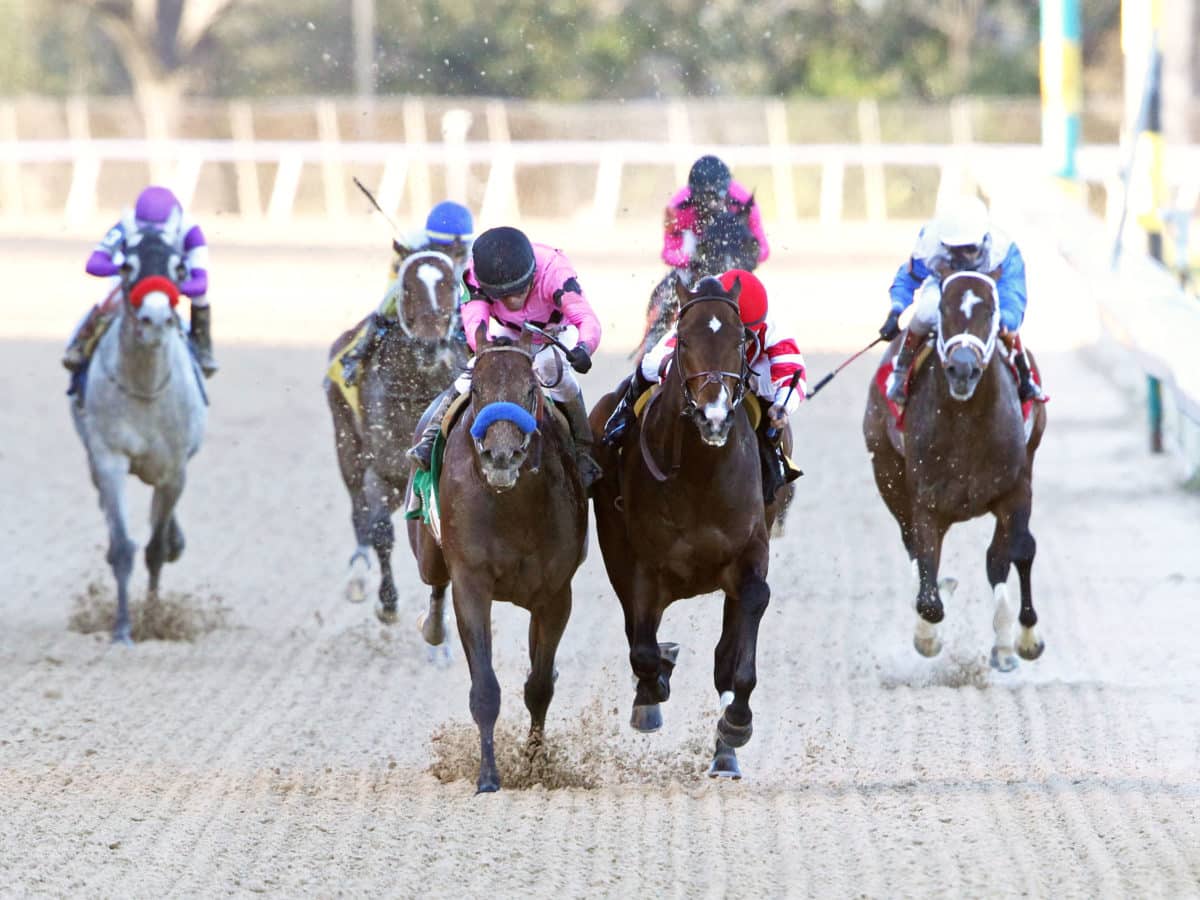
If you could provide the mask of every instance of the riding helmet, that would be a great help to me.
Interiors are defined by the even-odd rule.
[[[719,280],[726,291],[732,290],[734,283],[740,280],[740,293],[738,297],[739,314],[744,325],[751,328],[757,328],[765,322],[768,310],[767,294],[765,288],[759,279],[749,271],[738,269],[732,269],[719,276]]]
[[[974,196],[967,196],[956,201],[939,212],[936,218],[938,233],[941,243],[947,247],[979,246],[983,244],[990,227],[988,211],[982,200]]]
[[[473,234],[473,220],[470,210],[461,204],[447,200],[439,203],[430,211],[425,224],[426,235],[433,243],[450,244],[458,240],[469,241]]]
[[[728,190],[731,180],[731,172],[725,163],[714,155],[706,155],[701,157],[692,165],[688,178],[688,185],[693,197],[702,196],[713,196],[724,195]]]
[[[139,222],[152,225],[161,226],[168,222],[172,215],[181,209],[180,203],[172,192],[164,186],[147,186],[139,195],[135,205],[134,215]]]
[[[523,232],[513,227],[503,226],[486,230],[475,241],[472,247],[473,270],[475,279],[485,294],[497,297],[521,292],[532,282],[536,265],[533,246]]]

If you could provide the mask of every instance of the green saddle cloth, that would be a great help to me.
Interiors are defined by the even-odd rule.
[[[421,501],[420,509],[410,510],[405,513],[405,519],[420,519],[433,530],[434,535],[440,542],[440,522],[438,492],[438,486],[446,442],[443,434],[439,431],[435,438],[431,455],[431,464],[428,472],[417,468],[412,476],[411,489]]]

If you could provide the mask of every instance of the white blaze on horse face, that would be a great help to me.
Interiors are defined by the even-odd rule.
[[[709,321],[708,326],[715,335],[721,328],[722,324],[718,318],[714,315]]]
[[[436,286],[444,277],[442,272],[438,267],[427,264],[419,265],[416,273],[417,277],[426,287],[430,305],[432,311],[437,312],[438,308]]]
[[[715,401],[706,405],[703,410],[705,418],[714,429],[720,429],[723,425],[730,412],[729,392],[723,383]]]
[[[976,294],[972,290],[968,289],[963,295],[960,308],[964,316],[969,320],[975,306],[984,300]]]
[[[143,322],[157,324],[164,324],[168,319],[171,311],[170,300],[167,294],[162,291],[152,291],[145,295],[138,308],[138,319]]]

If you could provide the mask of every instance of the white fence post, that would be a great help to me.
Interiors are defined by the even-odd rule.
[[[291,216],[299,180],[303,164],[303,158],[298,152],[290,152],[282,155],[278,164],[268,208],[267,215],[272,222],[279,223],[286,222]]]
[[[693,144],[686,104],[675,99],[667,104],[667,138],[670,143],[678,146],[679,150],[673,153],[675,178],[675,184],[686,184],[691,165],[695,161],[689,158],[690,154],[682,152]]]
[[[100,169],[100,159],[94,154],[90,140],[90,131],[86,97],[75,96],[68,99],[66,109],[68,135],[74,146],[78,148],[74,161],[71,180],[64,212],[64,216],[68,223],[77,224],[84,222],[94,213],[96,207],[98,178]]]
[[[511,142],[506,110],[502,102],[494,101],[487,105],[485,110],[489,142],[496,150],[490,166],[479,213],[480,222],[495,223],[519,219],[519,203],[515,177],[515,163],[511,150]]]
[[[326,212],[335,219],[345,218],[347,212],[344,169],[336,151],[340,141],[336,107],[330,99],[321,99],[316,102],[316,113],[319,139],[322,151],[322,170]]]
[[[843,218],[845,165],[841,160],[831,158],[822,164],[821,171],[819,217],[821,224],[833,226],[841,224]]]
[[[863,165],[867,219],[874,222],[884,221],[887,217],[885,176],[882,162],[875,160],[866,160]],[[858,119],[861,143],[867,147],[878,148],[881,144],[881,130],[878,103],[873,99],[868,98],[860,101],[858,105]]]
[[[779,220],[786,224],[793,224],[797,219],[797,214],[792,166],[784,153],[780,153],[772,162],[772,167],[776,209]],[[768,142],[772,146],[785,151],[789,144],[786,112],[786,108],[782,100],[774,99],[766,103],[765,108]]]
[[[432,205],[429,166],[424,160],[413,160],[409,167],[409,181],[410,193],[414,215],[423,217]],[[402,107],[402,115],[406,143],[424,145],[428,140],[423,102],[416,98],[405,98]]]
[[[235,173],[235,189],[239,214],[251,221],[261,220],[262,212],[257,164],[252,155],[254,140],[253,115],[250,105],[244,101],[232,101],[228,107],[231,135],[239,151],[245,153],[245,157],[240,156],[234,161]]]
[[[24,211],[23,195],[19,161],[14,158],[4,163],[3,171],[3,207],[7,215],[20,216]],[[0,141],[15,147],[18,141],[18,131],[15,105],[11,101],[0,102]]]

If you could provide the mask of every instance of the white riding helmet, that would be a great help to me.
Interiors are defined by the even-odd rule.
[[[990,230],[990,218],[986,205],[977,197],[972,196],[960,198],[949,205],[937,215],[937,233],[942,244],[947,247],[978,246],[982,245]]]

